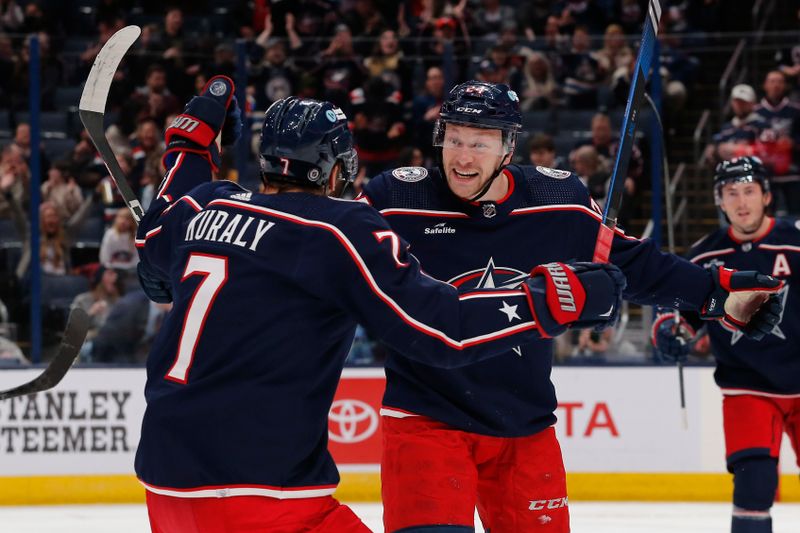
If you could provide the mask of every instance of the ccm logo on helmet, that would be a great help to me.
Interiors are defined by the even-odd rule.
[[[457,112],[461,112],[475,114],[481,114],[483,110],[466,107],[457,107],[456,110]]]
[[[574,296],[567,275],[562,266],[556,263],[552,263],[544,265],[550,274],[558,297],[558,302],[563,312],[574,312],[577,310]]]

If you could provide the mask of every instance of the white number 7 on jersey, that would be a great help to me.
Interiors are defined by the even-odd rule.
[[[227,267],[228,257],[196,253],[192,253],[189,258],[181,282],[189,277],[195,275],[203,276],[194,293],[187,309],[179,342],[177,355],[172,367],[165,377],[170,380],[183,384],[187,383],[187,376],[192,363],[197,344],[212,305],[219,291],[228,279]]]

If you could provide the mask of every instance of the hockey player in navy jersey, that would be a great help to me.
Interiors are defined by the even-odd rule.
[[[729,227],[720,229],[705,237],[692,247],[688,256],[692,262],[706,268],[747,268],[770,273],[786,282],[777,296],[784,305],[776,323],[769,325],[765,338],[757,343],[742,336],[739,331],[720,323],[707,323],[707,329],[716,363],[715,379],[723,394],[723,416],[726,445],[726,462],[734,480],[732,533],[768,533],[772,531],[770,513],[778,483],[777,461],[783,432],[787,433],[796,454],[800,454],[800,348],[797,343],[800,338],[800,303],[795,280],[800,272],[800,226],[793,220],[770,217],[766,212],[771,200],[767,171],[756,157],[743,157],[720,163],[716,168],[714,188],[715,200],[730,223]],[[657,348],[668,357],[681,360],[688,355],[695,328],[701,324],[693,314],[681,314],[682,328],[676,328],[674,313],[662,313],[653,324],[653,339]]]
[[[220,130],[223,146],[235,140],[240,121],[230,79],[215,76],[166,131],[165,178],[137,233],[142,284],[151,299],[174,302],[147,360],[146,408],[136,460],[136,473],[146,489],[152,530],[163,533],[313,532],[330,533],[369,531],[350,510],[331,497],[340,477],[327,448],[327,416],[357,322],[395,349],[427,365],[456,368],[565,330],[570,325],[602,328],[616,318],[625,281],[617,267],[585,263],[540,265],[513,288],[462,290],[424,275],[406,245],[375,210],[360,203],[332,198],[357,174],[357,160],[344,112],[329,103],[288,97],[273,104],[266,113],[261,142],[261,165],[265,194],[252,193],[229,181],[210,181],[219,156],[214,140]]]
[[[476,505],[485,528],[495,533],[522,533],[530,531],[568,532],[569,520],[565,475],[560,449],[554,433],[556,398],[550,378],[554,346],[549,338],[519,344],[502,356],[455,369],[437,369],[422,361],[390,355],[386,363],[387,385],[382,408],[384,436],[381,472],[385,531],[458,533],[473,531],[473,518]],[[427,274],[461,288],[515,288],[535,264],[552,261],[591,260],[601,218],[580,180],[568,171],[510,164],[521,123],[518,96],[505,85],[471,82],[455,86],[443,104],[433,140],[442,160],[438,168],[398,168],[371,179],[361,200],[378,208],[396,232],[407,241]],[[660,253],[652,243],[631,238],[617,229],[611,259],[627,276],[626,298],[642,303],[669,303],[684,309],[705,309],[704,318],[722,318],[726,306],[747,333],[766,318],[759,312],[747,323],[752,310],[733,310],[745,302],[757,307],[761,299],[751,289],[777,290],[778,281],[739,272],[730,277],[718,277],[680,258]],[[732,284],[743,290],[726,299]],[[514,310],[502,309],[512,321]]]

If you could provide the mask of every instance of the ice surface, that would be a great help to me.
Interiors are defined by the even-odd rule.
[[[729,533],[730,504],[718,503],[648,503],[626,502],[571,502],[572,533]],[[6,533],[149,533],[146,510],[143,505],[77,505],[70,506],[0,507],[0,530]],[[786,504],[780,503],[773,508],[773,523],[774,533],[797,533],[800,529],[800,504]],[[382,533],[380,504],[350,504],[357,514],[377,533]],[[475,531],[483,532],[478,526]]]

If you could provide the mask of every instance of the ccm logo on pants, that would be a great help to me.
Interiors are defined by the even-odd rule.
[[[547,500],[532,500],[530,503],[529,510],[535,511],[539,510],[548,509],[556,509],[568,506],[568,500],[567,496],[562,498],[558,498]]]

